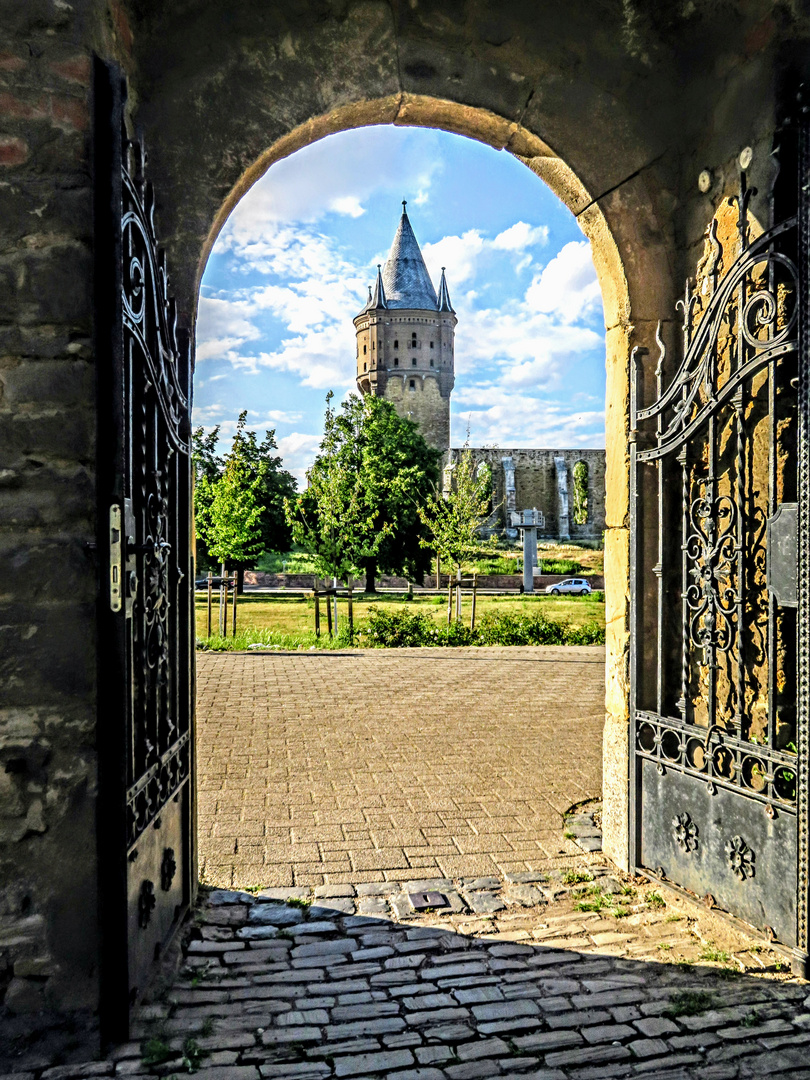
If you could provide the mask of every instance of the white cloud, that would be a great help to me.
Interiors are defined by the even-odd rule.
[[[476,273],[478,260],[485,249],[486,243],[479,230],[472,229],[459,236],[446,236],[437,242],[422,244],[422,253],[435,286],[439,283],[442,266],[446,266],[454,286],[471,279]]]
[[[356,196],[350,195],[334,198],[329,205],[329,208],[337,213],[355,218],[359,217],[366,213],[366,209],[362,205]]]
[[[544,245],[548,242],[549,230],[547,226],[530,226],[527,222],[519,221],[497,235],[491,243],[493,248],[511,251],[524,251],[528,246]]]
[[[259,235],[271,224],[296,222],[311,223],[320,220],[329,211],[356,217],[364,213],[363,204],[373,192],[390,192],[393,201],[411,197],[410,192],[416,191],[415,202],[427,202],[432,180],[442,168],[441,155],[435,152],[437,133],[415,132],[405,128],[387,129],[369,127],[353,131],[350,140],[334,134],[310,145],[306,150],[276,162],[235,207],[226,227],[245,236]]]
[[[321,436],[298,432],[294,432],[277,440],[280,453],[284,461],[284,467],[295,476],[301,489],[306,485],[306,471],[311,465],[320,446]]]
[[[536,311],[554,314],[565,322],[572,322],[597,309],[601,301],[601,293],[592,260],[589,241],[573,241],[566,244],[533,281],[526,293],[526,303]]]
[[[596,447],[604,445],[604,411],[571,409],[567,402],[550,402],[506,390],[491,383],[469,385],[453,395],[452,444],[459,445],[469,424],[471,444],[476,446],[496,444],[506,448],[571,446]]]

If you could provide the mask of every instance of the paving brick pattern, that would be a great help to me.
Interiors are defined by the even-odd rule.
[[[554,854],[578,850],[561,837],[562,814],[571,805],[599,795],[601,787],[601,735],[604,718],[604,651],[600,647],[549,648],[412,649],[270,654],[198,654],[198,773],[201,874],[206,883],[226,887],[316,885],[419,876],[467,877],[541,869]]]

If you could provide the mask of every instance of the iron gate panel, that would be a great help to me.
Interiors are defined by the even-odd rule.
[[[707,231],[705,252],[679,306],[683,320],[680,362],[671,364],[659,325],[656,369],[644,360],[646,350],[634,349],[631,370],[631,860],[637,868],[686,889],[774,936],[803,964],[806,959],[806,857],[800,842],[799,815],[805,812],[803,733],[797,708],[797,679],[801,648],[796,591],[798,550],[807,537],[796,528],[799,499],[799,327],[803,310],[797,193],[798,162],[795,155],[771,196],[771,226],[756,236],[748,210],[752,194],[742,171],[733,230],[719,210]],[[792,212],[773,224],[779,204],[792,186]]]
[[[103,1006],[108,1037],[124,1037],[130,1008],[149,981],[156,962],[194,896],[194,796],[192,780],[193,568],[191,552],[190,393],[191,367],[188,340],[178,334],[165,261],[154,236],[154,192],[145,177],[145,155],[139,142],[128,139],[123,123],[123,88],[115,73],[98,64],[96,97],[98,111],[96,185],[103,188],[102,161],[112,177],[98,211],[101,237],[106,215],[106,266],[97,265],[97,272],[107,274],[109,368],[99,379],[100,491],[104,500],[99,516],[109,523],[109,559],[105,566],[100,675],[101,725],[106,731],[101,760],[103,811],[110,819],[101,823],[102,874],[109,868],[105,955],[108,961]]]

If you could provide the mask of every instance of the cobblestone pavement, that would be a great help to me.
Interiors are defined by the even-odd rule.
[[[643,883],[617,877],[598,855],[582,855],[573,870],[520,875],[510,884],[497,879],[421,881],[267,890],[257,894],[217,889],[204,899],[185,939],[179,975],[141,1011],[130,1043],[120,1047],[104,1062],[32,1072],[25,1080],[60,1080],[84,1076],[177,1077],[194,1071],[201,1080],[312,1080],[390,1078],[394,1080],[600,1080],[610,1077],[656,1080],[739,1080],[767,1075],[788,1078],[810,1078],[810,987],[781,968],[780,957],[731,929],[712,912],[699,912]],[[416,914],[407,895],[427,889],[440,891],[441,910]]]
[[[604,718],[604,651],[600,647],[539,648],[410,649],[278,654],[198,654],[198,777],[201,874],[205,882],[221,887],[292,886],[351,883],[418,875],[473,876],[540,870],[555,853],[577,851],[559,832],[563,813],[569,806],[598,795],[601,788],[601,735]]]

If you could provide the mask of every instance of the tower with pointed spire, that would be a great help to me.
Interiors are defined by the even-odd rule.
[[[450,447],[450,396],[454,383],[454,329],[458,321],[450,301],[444,267],[437,296],[403,202],[402,215],[385,266],[378,265],[375,286],[369,288],[368,301],[354,320],[357,338],[357,386],[361,393],[384,397],[393,403],[400,414],[416,421],[428,443],[443,452]]]

